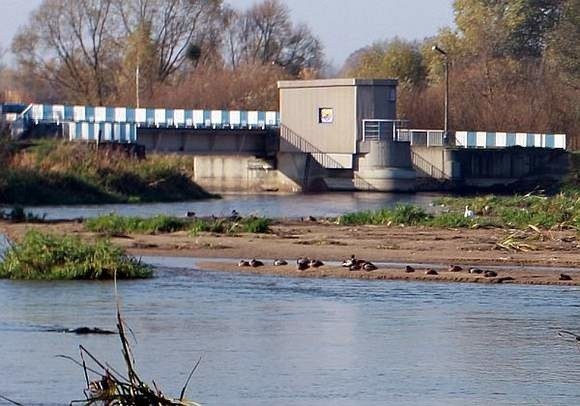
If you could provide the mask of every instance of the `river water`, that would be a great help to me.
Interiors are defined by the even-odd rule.
[[[192,267],[180,268],[179,260],[149,259],[158,267],[155,280],[119,282],[124,317],[136,336],[135,353],[138,369],[146,380],[154,379],[166,392],[177,395],[194,361],[203,358],[190,386],[190,398],[209,406],[255,406],[482,405],[580,405],[580,353],[576,344],[557,338],[558,329],[580,331],[580,289],[573,287],[553,287],[340,280],[313,280],[203,272]],[[119,343],[116,336],[79,336],[45,331],[53,327],[95,326],[114,329],[113,284],[101,282],[40,282],[0,281],[0,393],[24,404],[63,404],[82,397],[83,372],[69,361],[54,357],[59,354],[74,355],[79,344],[86,346],[95,356],[121,368]]]
[[[183,216],[189,211],[193,211],[199,216],[227,216],[234,210],[243,215],[256,215],[272,218],[296,218],[309,216],[320,217],[326,217],[338,216],[347,212],[381,208],[394,205],[398,203],[407,203],[427,207],[434,199],[441,195],[422,193],[416,194],[394,193],[323,193],[321,194],[273,194],[253,195],[225,194],[222,199],[201,200],[188,202],[140,204],[120,204],[73,206],[44,206],[27,208],[26,211],[53,220],[57,219],[86,218],[114,212],[120,215],[129,216],[140,216],[144,217],[161,214]]]

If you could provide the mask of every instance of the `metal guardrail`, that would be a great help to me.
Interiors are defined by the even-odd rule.
[[[404,120],[376,119],[365,119],[362,121],[363,125],[363,141],[378,141],[391,139],[398,142],[410,142],[407,140],[399,138],[399,130],[407,125],[408,121]]]

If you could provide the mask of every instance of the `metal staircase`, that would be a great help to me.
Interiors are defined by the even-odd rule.
[[[347,168],[335,159],[329,154],[322,151],[288,127],[282,124],[280,126],[280,139],[285,141],[293,147],[299,152],[307,154],[305,164],[305,171],[303,181],[303,186],[308,187],[312,163],[313,159],[322,167],[328,169],[341,170],[351,170],[351,168]],[[353,170],[353,177],[352,179],[355,189],[360,190],[373,191],[377,189],[370,183],[359,175]]]

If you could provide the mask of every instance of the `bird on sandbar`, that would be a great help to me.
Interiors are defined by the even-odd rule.
[[[474,217],[474,213],[473,211],[469,209],[469,205],[466,205],[465,208],[464,214],[464,218],[472,218]]]
[[[438,275],[438,272],[433,269],[428,269],[425,271],[425,275],[431,275],[435,276]]]
[[[411,273],[415,272],[415,268],[409,265],[407,265],[405,269],[406,274],[407,273]]]
[[[357,271],[361,270],[362,267],[360,263],[356,262],[355,262],[348,267],[349,271]]]
[[[259,267],[264,266],[264,263],[261,261],[257,260],[254,258],[250,260],[249,265],[252,267]]]
[[[476,268],[470,268],[469,271],[470,274],[482,274],[484,271],[482,269]]]
[[[323,266],[324,264],[321,260],[315,259],[311,259],[309,263],[309,266],[313,268],[317,268]]]
[[[273,265],[276,266],[283,266],[288,264],[286,260],[282,259],[276,259],[273,261]]]
[[[571,276],[567,274],[561,273],[559,276],[559,280],[562,281],[571,281],[572,279],[572,277]]]
[[[297,270],[302,271],[308,269],[310,265],[310,259],[301,257],[296,260],[297,268]]]
[[[497,272],[491,270],[487,270],[485,271],[484,272],[484,277],[490,278],[492,277],[496,277],[498,276]]]
[[[248,267],[250,266],[250,262],[247,260],[242,259],[238,262],[238,266],[241,267]]]
[[[362,265],[362,269],[366,271],[373,271],[378,269],[379,268],[372,263],[367,261]]]
[[[354,254],[352,254],[350,258],[342,261],[342,267],[345,267],[350,268],[351,266],[356,264],[358,260],[356,258]]]
[[[450,272],[460,272],[464,269],[461,266],[457,265],[449,265],[448,270]]]

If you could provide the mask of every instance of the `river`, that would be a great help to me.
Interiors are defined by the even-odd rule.
[[[115,213],[125,216],[139,216],[146,217],[160,214],[182,216],[189,211],[195,212],[197,216],[227,216],[234,210],[243,215],[256,215],[272,218],[295,218],[311,216],[318,217],[327,217],[338,216],[347,212],[380,208],[392,206],[398,203],[407,203],[427,207],[439,194],[419,193],[415,194],[397,193],[356,193],[288,194],[264,194],[260,195],[242,194],[225,194],[222,199],[201,200],[188,202],[135,204],[82,205],[78,206],[43,206],[26,208],[27,211],[50,220],[94,217],[102,214]]]
[[[187,266],[179,259],[147,259],[157,266],[157,277],[152,280],[119,282],[123,314],[136,336],[135,353],[138,369],[146,380],[154,379],[166,392],[177,395],[194,361],[203,358],[190,386],[190,398],[209,406],[240,406],[495,405],[580,405],[580,353],[576,345],[556,337],[559,329],[580,331],[579,288],[572,287],[526,286],[299,279],[206,272]],[[46,328],[92,326],[114,329],[113,283],[95,282],[28,282],[3,280],[0,289],[0,393],[24,404],[63,404],[82,397],[83,372],[70,361],[54,357],[59,354],[76,356],[79,343],[87,347],[95,356],[122,368],[117,336],[80,336],[50,332]]]

